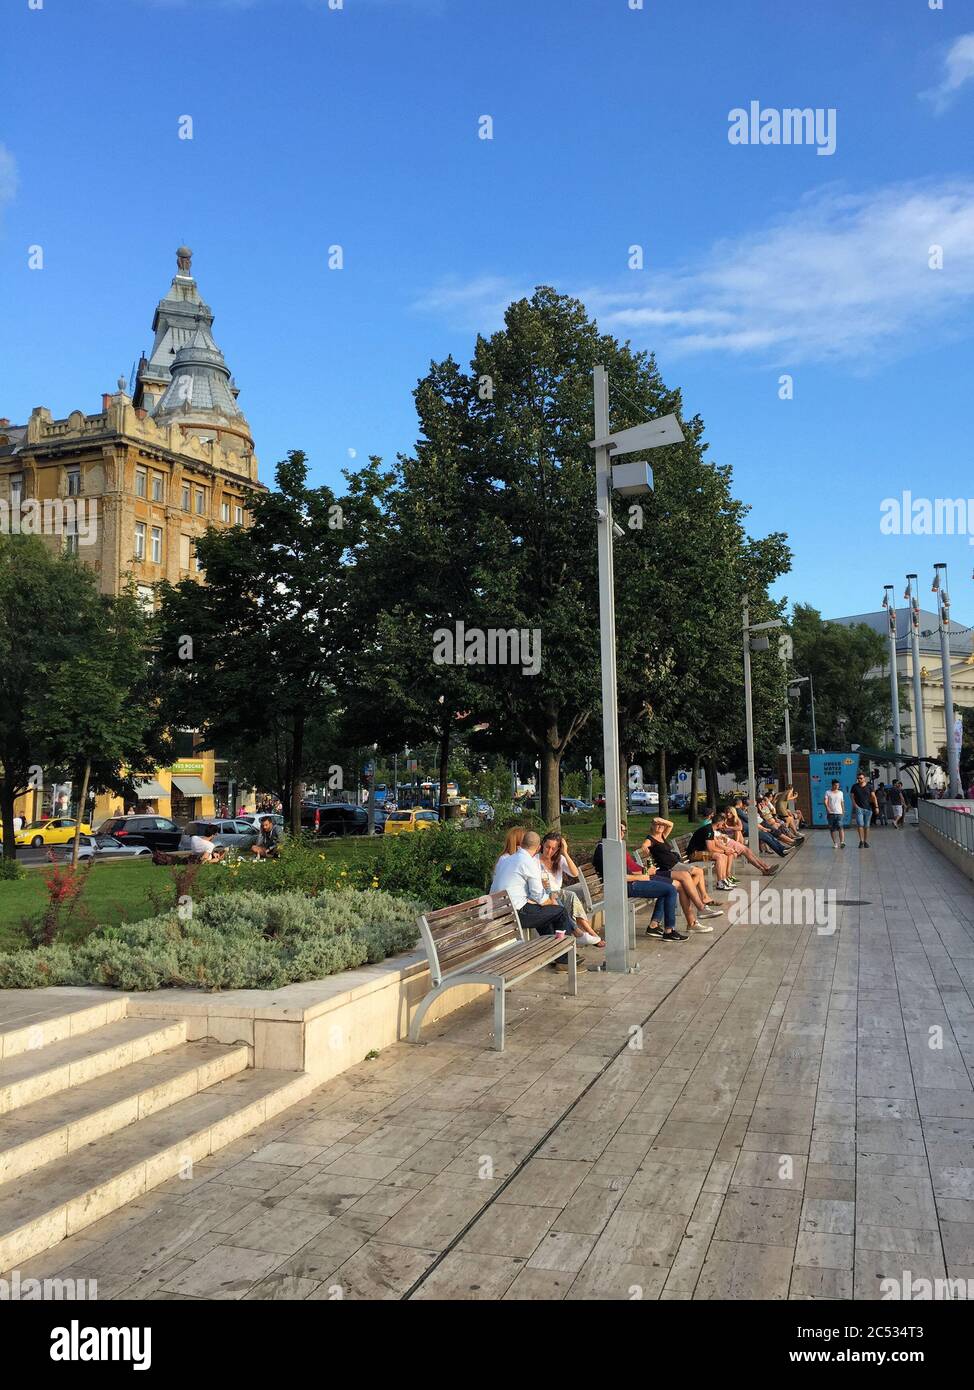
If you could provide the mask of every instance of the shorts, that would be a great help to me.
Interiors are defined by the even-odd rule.
[[[830,831],[838,830],[842,830],[843,818],[842,814],[827,813],[828,827]]]
[[[871,824],[873,813],[871,808],[856,806],[854,808],[856,826],[862,828],[868,828]]]
[[[898,820],[903,816],[904,808],[903,804],[897,804],[891,804],[890,808],[894,822]]]

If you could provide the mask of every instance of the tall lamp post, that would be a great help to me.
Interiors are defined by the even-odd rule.
[[[902,752],[898,685],[897,654],[896,646],[897,638],[897,620],[893,585],[885,585],[883,606],[887,609],[890,651],[890,690],[894,751],[898,758]]]
[[[769,650],[770,642],[764,632],[784,626],[781,619],[752,625],[749,620],[749,601],[747,595],[743,599],[743,621],[742,626],[743,642],[748,774],[748,833],[749,847],[756,857],[759,849],[759,833],[757,809],[751,671],[751,651]]]
[[[943,563],[934,565],[935,573],[933,590],[938,596],[939,627],[944,694],[946,734],[949,776],[949,794],[953,797],[960,797],[962,793],[959,768],[959,750],[955,736],[950,649],[949,618],[950,601],[947,586],[947,566]]]
[[[790,724],[790,692],[787,672],[788,662],[793,657],[793,641],[790,634],[784,633],[779,638],[779,654],[785,679],[784,726],[786,749],[786,768],[788,787],[791,787],[793,778],[791,733]]]
[[[810,693],[810,702],[812,733],[812,752],[818,751],[815,712],[813,678],[810,676],[792,677],[788,693],[797,697],[801,693],[799,687],[805,683],[809,683]]]
[[[607,969],[624,973],[629,970],[628,907],[625,867],[625,847],[620,837],[622,815],[621,798],[615,627],[613,539],[624,534],[612,518],[612,491],[628,496],[642,495],[652,490],[652,471],[645,461],[613,465],[612,456],[636,453],[683,441],[684,435],[674,414],[611,434],[609,430],[608,375],[603,365],[597,365],[593,374],[595,439],[590,442],[595,452],[602,702],[605,787],[606,837],[602,842],[606,960]]]
[[[923,702],[919,640],[920,636],[920,612],[918,590],[918,576],[914,573],[907,575],[907,588],[905,596],[910,604],[911,655],[914,715],[914,752],[918,759],[918,770],[921,794],[926,788],[926,736]],[[913,581],[917,581],[916,591]]]

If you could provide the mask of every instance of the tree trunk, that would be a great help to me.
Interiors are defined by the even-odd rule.
[[[659,809],[658,814],[664,818],[668,816],[668,778],[667,755],[665,749],[657,749],[657,776]]]
[[[81,826],[84,815],[84,809],[87,803],[87,798],[91,768],[91,758],[86,761],[82,782],[82,786],[76,822],[72,853],[72,868],[77,869],[80,843]]]
[[[291,833],[298,838],[301,832],[301,800],[304,730],[305,732],[305,718],[303,712],[295,714],[293,739],[292,764],[290,770],[290,780],[289,793]]]
[[[561,755],[559,749],[546,737],[541,749],[540,788],[540,812],[542,819],[550,829],[560,830],[561,819],[560,802],[560,771]]]
[[[441,822],[446,820],[446,806],[448,802],[447,782],[451,740],[452,717],[444,711],[443,721],[439,743],[439,789],[438,802],[439,818]]]
[[[369,836],[375,834],[376,786],[376,770],[373,764],[373,772],[370,779],[368,797],[368,817],[367,832]]]
[[[690,793],[688,807],[688,819],[692,822],[696,822],[698,818],[698,789],[700,766],[700,758],[698,753],[694,753],[692,763]]]
[[[718,779],[717,764],[715,758],[708,758],[706,763],[707,783],[707,791],[708,801],[711,807],[716,810],[718,803]]]
[[[14,808],[15,800],[13,786],[5,779],[0,790],[0,816],[2,816],[2,830],[3,858],[8,859],[15,859],[17,850],[14,839]]]

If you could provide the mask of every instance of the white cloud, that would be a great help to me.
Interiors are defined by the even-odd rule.
[[[932,102],[937,113],[945,111],[961,88],[974,79],[974,33],[968,33],[957,38],[946,52],[944,60],[944,72],[940,82],[936,87],[921,94],[926,99]]]
[[[0,216],[6,205],[14,199],[17,191],[18,181],[16,161],[11,153],[4,145],[0,143]]]
[[[926,342],[960,332],[974,293],[974,181],[900,185],[857,196],[832,187],[807,197],[791,213],[748,234],[716,242],[694,265],[629,273],[610,285],[558,286],[581,298],[603,329],[653,348],[665,348],[670,356],[715,352],[779,363],[835,359],[862,361],[901,355],[923,334]],[[459,327],[489,331],[501,321],[504,305],[531,288],[497,276],[483,275],[468,282],[448,281],[427,292],[415,307],[440,314]],[[943,247],[943,269],[930,269],[931,247]]]

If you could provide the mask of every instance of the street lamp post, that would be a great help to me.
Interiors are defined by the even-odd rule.
[[[812,732],[812,752],[816,752],[818,748],[815,716],[814,689],[811,675],[800,677],[792,677],[790,684],[790,693],[800,696],[799,686],[808,682],[810,689],[810,701]]]
[[[673,414],[609,435],[608,377],[604,365],[595,366],[593,376],[595,439],[590,443],[595,452],[596,478],[596,514],[598,522],[598,561],[603,737],[603,764],[605,771],[606,838],[602,841],[606,969],[624,973],[629,970],[628,909],[624,843],[620,838],[622,815],[621,799],[615,628],[613,538],[623,534],[612,518],[612,491],[633,496],[652,490],[652,474],[648,464],[642,461],[612,466],[612,455],[624,455],[683,441],[681,427]]]
[[[786,770],[788,787],[791,787],[793,778],[791,733],[790,726],[789,684],[787,675],[788,661],[793,657],[793,642],[790,634],[782,634],[779,638],[779,654],[785,679],[784,724],[786,751]]]
[[[888,615],[890,653],[890,689],[894,751],[898,758],[902,751],[900,720],[896,642],[897,640],[897,621],[893,585],[885,585],[884,590],[884,605],[887,609]]]
[[[910,603],[911,659],[912,670],[914,733],[914,752],[918,759],[918,770],[921,794],[926,785],[926,773],[925,762],[926,756],[925,721],[923,703],[919,638],[920,640],[920,612],[918,592],[918,575],[908,573],[906,596]],[[916,592],[913,582],[917,581]]]
[[[756,857],[759,849],[759,832],[756,799],[756,787],[750,651],[768,650],[770,644],[765,632],[783,626],[782,619],[752,625],[749,620],[749,602],[746,595],[743,599],[743,621],[742,626],[743,644],[748,775],[748,840],[751,851]]]
[[[947,565],[942,563],[934,565],[935,573],[934,589],[938,596],[939,630],[941,651],[949,777],[949,795],[959,798],[962,794],[959,769],[959,751],[955,737],[951,663],[949,643],[949,610],[950,604],[947,586]]]

